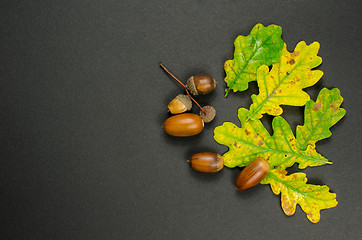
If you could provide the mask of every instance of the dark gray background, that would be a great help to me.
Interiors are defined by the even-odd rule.
[[[0,129],[1,135],[0,158],[0,239],[268,239],[361,239],[361,170],[362,164],[360,154],[361,132],[362,54],[361,39],[362,1],[256,1],[235,0],[219,1],[129,0],[107,1],[13,1],[0,2]],[[234,181],[240,169],[224,169],[221,173],[207,175],[193,171],[185,161],[192,154],[204,150],[225,153],[228,149],[213,141],[213,129],[225,121],[237,122],[237,108],[251,105],[250,95],[257,92],[256,83],[251,83],[248,91],[223,97],[225,75],[222,64],[233,57],[233,41],[239,35],[247,35],[255,24],[260,22],[267,26],[272,23],[282,26],[284,40],[291,52],[299,41],[320,41],[323,64],[318,68],[325,73],[320,82],[307,90],[314,101],[320,89],[338,87],[346,101],[342,105],[347,111],[345,118],[332,128],[332,137],[317,143],[317,150],[335,164],[304,170],[312,184],[327,184],[337,195],[338,207],[321,211],[321,221],[317,224],[311,224],[299,207],[293,217],[286,217],[280,208],[280,197],[273,194],[268,186],[260,185],[246,192],[235,191]],[[160,127],[168,116],[166,106],[183,89],[158,66],[161,61],[182,81],[196,73],[209,73],[219,81],[216,91],[207,96],[197,98],[201,104],[212,104],[217,110],[217,118],[198,136],[182,139],[167,136]],[[297,124],[303,124],[303,108],[284,107],[284,116],[295,130]],[[264,117],[263,122],[270,131],[271,117]],[[294,165],[288,172],[298,171]]]

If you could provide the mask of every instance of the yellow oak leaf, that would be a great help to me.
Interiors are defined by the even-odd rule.
[[[303,169],[307,167],[319,166],[330,163],[326,158],[322,156],[311,146],[306,149],[302,150],[298,148],[297,142],[289,125],[283,117],[279,116],[274,118],[272,122],[272,126],[274,134],[271,137],[269,133],[264,127],[260,120],[252,120],[245,122],[245,120],[249,112],[247,109],[239,108],[238,115],[240,122],[244,122],[240,128],[230,122],[226,122],[222,125],[215,128],[214,133],[214,139],[219,143],[229,147],[229,151],[223,155],[224,161],[224,165],[228,167],[245,166],[247,165],[258,157],[267,159],[271,167],[280,169],[284,169],[291,166],[295,163],[299,163],[299,168]]]
[[[305,173],[296,173],[289,175],[285,175],[288,173],[284,170],[279,170],[275,169],[270,171],[266,177],[262,180],[261,184],[270,184],[272,190],[274,194],[279,195],[281,192],[281,205],[283,210],[286,215],[290,216],[294,214],[296,209],[296,205],[299,204],[304,212],[306,213],[307,217],[311,222],[316,223],[320,221],[320,212],[321,210],[335,207],[338,203],[336,199],[336,194],[329,192],[329,188],[326,186],[307,184],[307,179]]]
[[[250,112],[247,120],[261,119],[264,113],[276,116],[281,115],[283,111],[280,105],[302,106],[306,104],[310,99],[309,95],[301,89],[314,85],[323,76],[323,72],[319,70],[311,70],[320,65],[322,61],[321,57],[317,56],[320,45],[317,41],[309,45],[308,45],[303,41],[298,43],[293,53],[288,52],[285,44],[282,50],[282,54],[278,62],[274,63],[270,72],[268,66],[264,65],[258,68],[257,73],[257,81],[259,89],[259,94],[251,96],[253,102],[250,108]]]

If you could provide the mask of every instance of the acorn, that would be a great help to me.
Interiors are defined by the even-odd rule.
[[[189,96],[187,95],[179,94],[168,104],[168,108],[171,113],[174,114],[178,114],[183,113],[187,111],[191,110],[192,106],[192,102]]]
[[[165,120],[163,125],[164,131],[168,134],[173,136],[184,137],[196,135],[203,131],[204,125],[204,123],[201,117],[198,115],[190,113],[183,113],[181,114],[175,115],[170,117]]]
[[[216,82],[214,78],[209,75],[205,74],[199,74],[194,76],[193,76],[188,79],[186,84],[187,88],[193,95],[206,94],[210,93],[211,92],[215,89],[216,85]]]
[[[224,165],[222,156],[219,154],[211,152],[201,152],[203,153],[198,153],[191,156],[191,157],[188,161],[193,169],[197,171],[209,173],[216,172],[220,171],[223,167]]]
[[[204,122],[207,123],[211,122],[215,117],[216,113],[216,110],[211,106],[205,106],[202,108],[206,111],[204,113],[201,109],[200,114],[200,115]]]
[[[250,188],[260,183],[261,180],[264,179],[270,170],[270,167],[269,162],[262,158],[257,158],[257,159],[253,161],[245,167],[239,175],[236,181],[236,186],[238,190],[245,190]]]

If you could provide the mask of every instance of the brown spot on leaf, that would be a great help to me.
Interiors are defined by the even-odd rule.
[[[330,108],[332,108],[334,112],[337,112],[338,110],[338,106],[336,104],[332,103],[330,106]]]
[[[261,140],[259,140],[257,144],[259,145],[257,146],[261,146],[265,143]]]
[[[307,78],[310,79],[312,78],[312,71],[308,72]]]
[[[293,57],[293,58],[299,55],[301,53],[298,51],[293,51],[295,52],[291,53],[291,57]]]
[[[289,75],[290,74],[288,70],[286,73],[286,75]]]
[[[295,60],[292,58],[289,62],[290,66],[291,65],[295,64]]]
[[[315,218],[312,212],[313,211],[309,211],[307,215],[308,215],[308,219],[309,218],[311,222],[316,223],[320,220],[316,218]]]
[[[293,180],[294,180],[298,179],[298,175],[294,174],[292,174],[291,176],[290,174],[290,179]]]
[[[315,111],[319,111],[321,108],[321,103],[315,103],[313,107],[314,112]]]
[[[258,138],[258,135],[256,134],[255,133],[254,138]]]
[[[282,200],[282,207],[284,211],[287,216],[292,216],[295,212],[295,201],[291,201],[290,203],[286,197],[282,197],[281,202]]]
[[[245,133],[246,135],[250,135],[251,131],[250,133],[247,129],[245,129]]]

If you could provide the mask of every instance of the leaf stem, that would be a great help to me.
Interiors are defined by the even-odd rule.
[[[202,112],[206,113],[205,109],[201,107],[193,97],[192,97],[187,89],[186,85],[184,84],[171,73],[161,62],[160,65],[171,77],[172,77],[183,87],[190,98],[201,110]]]

